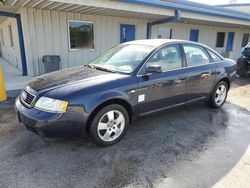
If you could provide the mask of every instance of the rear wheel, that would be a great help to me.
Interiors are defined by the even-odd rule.
[[[226,82],[224,81],[220,81],[216,86],[211,96],[209,101],[208,102],[209,107],[214,108],[218,108],[222,107],[226,100],[228,92],[228,86]]]
[[[117,142],[123,137],[127,130],[129,123],[129,116],[127,110],[122,106],[117,104],[113,104],[105,107],[98,112],[91,123],[89,130],[90,137],[93,142],[98,145],[103,146],[107,146],[113,144]]]

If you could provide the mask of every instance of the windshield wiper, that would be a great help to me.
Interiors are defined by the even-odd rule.
[[[99,66],[89,65],[91,68],[95,68],[95,69],[108,72],[115,73],[116,73],[116,71],[108,69],[104,67]]]
[[[86,64],[85,66],[95,69],[95,67],[94,66],[90,64]]]

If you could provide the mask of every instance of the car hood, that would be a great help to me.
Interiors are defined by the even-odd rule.
[[[95,84],[97,82],[101,81],[114,80],[119,74],[102,71],[83,66],[79,67],[77,67],[54,72],[38,77],[27,83],[27,87],[31,88],[37,92],[45,92],[51,90],[68,85],[81,82],[82,82],[83,86],[85,81],[88,86],[90,81],[92,83],[90,84]],[[119,75],[122,76],[122,74]]]

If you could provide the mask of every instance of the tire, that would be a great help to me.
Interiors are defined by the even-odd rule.
[[[129,116],[127,111],[123,106],[116,104],[113,104],[106,106],[99,111],[97,113],[94,117],[90,125],[89,130],[89,136],[90,138],[96,145],[101,146],[106,146],[114,144],[118,142],[125,134],[129,126]]]
[[[228,91],[229,87],[228,89],[228,84],[224,81],[220,81],[216,86],[214,90],[213,91],[213,92],[210,97],[210,99],[207,103],[209,107],[214,108],[221,108],[225,102],[227,97]],[[225,88],[225,92],[224,90]]]
[[[238,74],[240,77],[249,77],[250,75],[248,72],[247,74],[247,60],[243,59],[241,61],[240,59],[239,67],[240,65],[239,69]]]

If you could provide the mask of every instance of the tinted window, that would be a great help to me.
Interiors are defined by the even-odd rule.
[[[222,58],[220,57],[216,54],[210,50],[208,50],[208,51],[212,58],[213,62],[217,62],[222,61]]]
[[[225,32],[218,32],[217,34],[216,47],[224,47],[225,36]]]
[[[187,66],[193,66],[205,64],[210,63],[209,57],[208,56],[204,49],[204,48],[194,45],[183,45],[186,58],[187,62]]]
[[[249,34],[248,33],[244,33],[243,36],[242,43],[242,47],[244,47],[248,44],[249,38]]]
[[[179,46],[177,45],[172,45],[164,47],[154,54],[152,58],[147,62],[147,66],[152,65],[157,65],[161,66],[163,72],[164,71],[179,68],[183,67],[182,66],[182,59],[180,53]]]
[[[68,22],[69,30],[69,37],[70,37],[69,41],[70,49],[94,49],[94,32],[93,23],[88,22],[76,21],[70,21]]]

